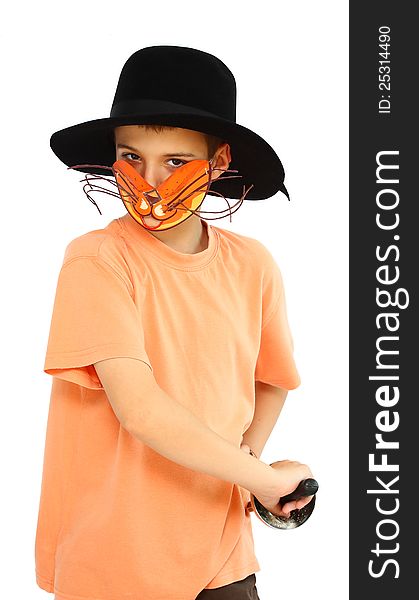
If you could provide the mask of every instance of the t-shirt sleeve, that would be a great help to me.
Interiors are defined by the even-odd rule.
[[[63,264],[59,274],[51,321],[44,367],[44,372],[91,389],[104,389],[92,363],[103,359],[115,357],[131,357],[143,361],[153,370],[144,346],[144,337],[141,316],[134,300],[134,294],[129,277],[123,274],[99,256],[84,256],[73,258]]]
[[[260,347],[255,370],[255,381],[259,381],[289,390],[296,388],[301,382],[293,356],[294,348],[293,340],[288,321],[285,294],[282,276],[279,268],[272,256],[268,253],[269,258],[265,272],[262,296],[262,326]]]

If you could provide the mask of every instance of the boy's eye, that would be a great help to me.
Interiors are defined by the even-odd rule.
[[[171,165],[177,167],[178,167],[184,164],[186,164],[186,162],[181,160],[182,159],[173,158],[168,160],[176,163],[178,164]]]
[[[139,158],[139,156],[135,154],[131,153],[125,153],[121,156],[126,157],[130,157],[128,156],[134,157],[136,157],[131,160],[135,160]]]

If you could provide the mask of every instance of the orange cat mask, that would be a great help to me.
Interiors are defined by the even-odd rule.
[[[133,218],[146,228],[153,230],[161,230],[173,227],[192,215],[192,211],[197,210],[202,203],[208,190],[210,181],[210,165],[208,160],[193,160],[179,167],[164,181],[156,188],[149,184],[130,164],[123,160],[117,160],[113,166],[113,170],[120,194],[126,208]]]
[[[97,191],[121,198],[127,211],[138,223],[147,229],[160,231],[174,227],[196,213],[211,212],[211,211],[198,211],[209,189],[212,179],[212,173],[216,170],[227,172],[238,172],[233,170],[212,168],[211,160],[203,160],[197,159],[189,162],[177,168],[169,177],[156,187],[151,186],[126,160],[116,160],[111,167],[99,165],[74,165],[67,168],[72,169],[91,167],[98,167],[112,171],[115,181],[93,174],[85,177],[86,184],[82,187],[89,200],[99,208],[90,195],[92,191]],[[222,196],[229,206],[228,210],[231,216],[233,208],[237,210],[252,187],[252,184],[246,191],[243,187],[243,195],[232,208],[223,195],[217,192],[211,191],[217,195]],[[117,190],[109,190],[91,182],[103,179],[116,186]],[[224,177],[223,173],[219,178],[240,177],[240,175],[235,175]],[[227,215],[222,215],[214,218],[221,218]]]

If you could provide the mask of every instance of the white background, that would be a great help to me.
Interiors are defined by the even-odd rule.
[[[244,202],[230,224],[229,217],[210,223],[259,239],[271,250],[283,274],[288,312],[302,384],[288,395],[287,402],[261,457],[267,463],[286,458],[308,463],[320,485],[316,507],[309,521],[297,530],[279,531],[267,527],[252,516],[256,551],[262,570],[256,574],[260,600],[301,597],[317,600],[345,600],[348,596],[348,2],[327,1],[202,3],[197,1],[159,2],[19,2],[2,17],[2,124],[1,162],[3,169],[1,256],[3,277],[2,306],[2,433],[1,437],[2,487],[1,510],[2,598],[33,600],[52,597],[35,585],[34,545],[51,377],[42,372],[57,278],[66,245],[77,235],[105,226],[110,220],[125,213],[123,206],[107,195],[96,195],[102,216],[83,194],[80,174],[67,170],[48,147],[52,132],[83,121],[109,116],[119,74],[126,59],[135,51],[147,45],[171,44],[194,47],[217,55],[234,73],[238,88],[237,121],[261,135],[274,147],[284,164],[291,203],[280,193],[266,201]]]

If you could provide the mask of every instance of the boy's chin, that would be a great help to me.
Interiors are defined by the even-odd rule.
[[[143,226],[144,224],[147,228],[154,229],[155,229],[161,226],[162,222],[156,219],[151,215],[147,215],[142,217],[143,221]]]

